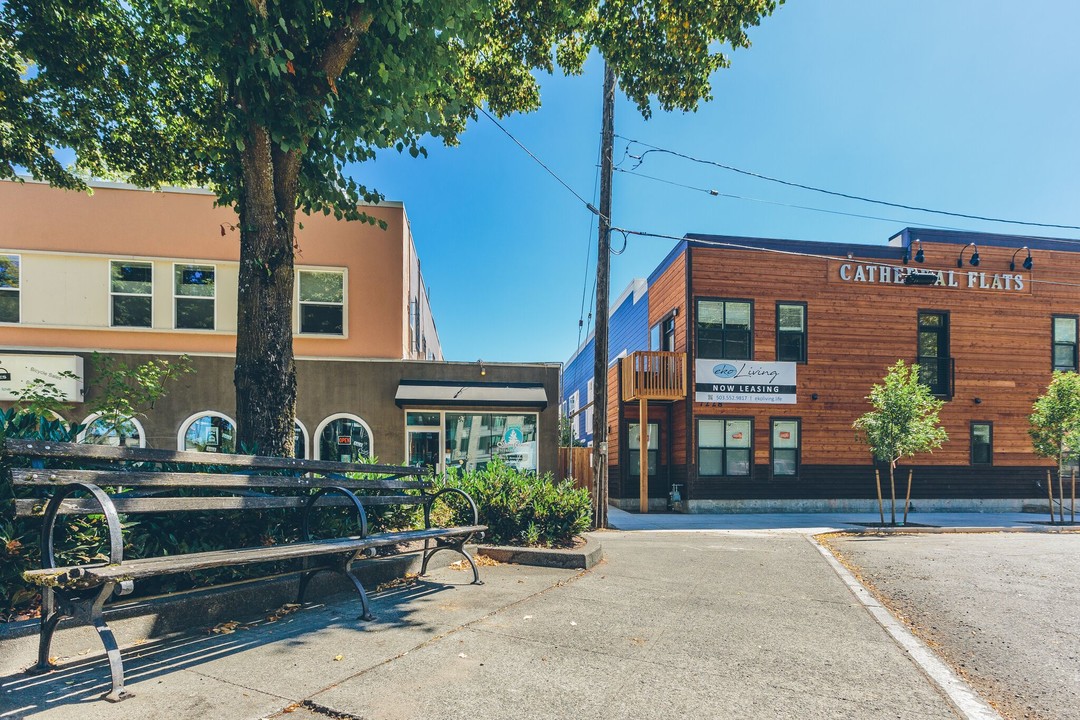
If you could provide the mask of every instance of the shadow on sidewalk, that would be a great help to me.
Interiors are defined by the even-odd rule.
[[[125,674],[125,685],[134,695],[151,680],[168,677],[172,673],[255,648],[280,643],[298,647],[318,638],[311,634],[330,629],[351,629],[358,633],[369,633],[402,627],[423,628],[433,625],[416,617],[429,608],[418,608],[417,600],[467,583],[445,583],[426,579],[368,594],[376,620],[366,623],[358,619],[361,606],[356,594],[344,594],[319,603],[307,603],[299,610],[275,620],[264,618],[241,621],[230,631],[215,634],[211,628],[198,628],[199,634],[187,633],[134,643],[121,648]],[[107,657],[101,652],[84,658],[60,658],[56,671],[35,676],[19,672],[0,675],[0,717],[29,717],[34,711],[95,700],[110,690],[111,681]],[[60,632],[85,631],[100,650],[92,628],[84,627]],[[26,657],[28,668],[35,659]]]

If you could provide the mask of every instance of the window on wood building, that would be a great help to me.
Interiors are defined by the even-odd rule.
[[[697,357],[712,359],[752,359],[752,302],[744,300],[726,300],[698,299],[697,304]]]

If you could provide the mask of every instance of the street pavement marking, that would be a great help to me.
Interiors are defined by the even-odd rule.
[[[812,536],[807,536],[858,600],[901,647],[905,649],[915,662],[940,689],[967,720],[1003,720],[1002,716],[980,697],[975,691],[920,640],[915,636],[882,605],[878,601],[832,553]]]

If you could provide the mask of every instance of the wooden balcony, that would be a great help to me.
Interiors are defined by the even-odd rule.
[[[686,398],[687,390],[686,353],[659,351],[639,351],[621,359],[622,383],[622,398],[623,402],[637,400],[680,400]]]

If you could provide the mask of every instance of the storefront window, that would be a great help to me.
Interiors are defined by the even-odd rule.
[[[368,427],[356,416],[338,416],[325,422],[319,435],[318,459],[346,462],[368,462],[372,456],[372,442]]]
[[[468,470],[483,469],[493,458],[500,458],[514,468],[526,471],[537,471],[537,415],[533,413],[503,414],[475,413],[456,413],[446,412],[444,427],[444,457],[447,470],[457,468]]]
[[[634,477],[640,477],[640,423],[630,423],[628,427],[628,450],[629,474]],[[659,425],[655,423],[648,423],[648,472],[649,476],[655,476],[657,472],[659,445]]]
[[[307,440],[306,431],[298,420],[294,424],[294,458],[303,459],[307,457]]]
[[[110,421],[95,414],[85,419],[82,424],[86,425],[86,429],[80,434],[79,442],[87,444],[105,445],[116,447],[144,447],[144,434],[140,423],[133,418]]]
[[[235,453],[235,425],[232,420],[222,415],[210,414],[203,414],[188,421],[182,437],[181,449],[187,451]]]

